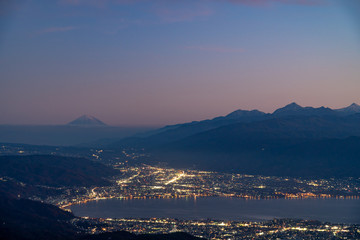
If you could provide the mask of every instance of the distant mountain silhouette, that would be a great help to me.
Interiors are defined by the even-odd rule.
[[[235,114],[229,117],[225,116],[226,117],[221,117],[210,120],[206,120],[198,122],[194,122],[186,124],[182,124],[168,130],[152,135],[151,138],[154,141],[153,144],[157,144],[175,140],[190,136],[194,134],[206,131],[220,127],[236,123],[244,123],[262,120],[266,118],[267,114],[261,115],[245,115],[247,114],[235,116]]]
[[[249,111],[245,110],[237,110],[225,116],[217,117],[210,120],[197,121],[188,123],[167,126],[163,128],[132,137],[123,139],[119,141],[108,144],[112,147],[121,146],[127,146],[150,147],[162,145],[189,137],[193,135],[226,126],[239,123],[253,123],[267,121],[273,119],[290,119],[303,118],[320,117],[318,120],[317,127],[322,127],[321,119],[325,120],[324,125],[328,120],[339,121],[335,123],[333,122],[329,129],[332,133],[337,132],[339,134],[329,134],[326,136],[337,137],[342,137],[351,136],[352,131],[351,127],[346,130],[346,134],[341,132],[338,128],[337,123],[340,123],[340,128],[343,123],[348,124],[346,119],[341,119],[344,117],[350,117],[355,114],[344,114],[329,108],[322,107],[318,108],[308,107],[302,107],[295,103],[291,103],[282,108],[277,109],[273,114],[267,114],[257,110],[253,110]],[[290,126],[287,128],[295,128],[292,130],[296,131],[297,125]],[[326,137],[319,132],[315,134],[319,137]],[[355,124],[355,130],[358,125],[357,122],[351,122],[351,124]],[[309,127],[311,127],[313,123],[309,123]],[[292,120],[286,122],[290,123]],[[260,124],[262,126],[266,125]]]
[[[300,176],[321,176],[325,177],[338,176],[360,176],[350,165],[357,165],[360,161],[360,138],[349,138],[353,136],[360,136],[360,113],[356,113],[358,106],[354,104],[341,111],[323,107],[317,108],[300,106],[294,102],[282,108],[278,109],[272,114],[267,114],[256,110],[250,111],[238,110],[226,116],[213,119],[170,126],[154,131],[148,135],[124,139],[110,145],[111,148],[132,147],[142,147],[152,153],[153,161],[165,162],[172,166],[176,167],[205,169],[219,171],[228,171],[257,174]],[[320,167],[312,169],[311,165],[324,167],[323,172]],[[344,165],[339,165],[339,161],[344,161]],[[350,144],[351,148],[346,147]]]
[[[318,108],[308,107],[302,107],[294,102],[282,108],[277,109],[272,115],[276,117],[283,116],[315,116],[332,115],[336,115],[335,111],[329,108],[322,107]]]
[[[360,113],[360,106],[358,104],[354,103],[349,106],[344,108],[343,108],[338,109],[334,110],[340,113],[348,115],[351,114]]]
[[[353,166],[360,166],[360,137],[348,137],[354,135],[360,136],[360,114],[350,118],[333,117],[328,119],[321,117],[299,117],[272,119],[257,122],[232,124],[196,134],[180,140],[152,147],[148,147],[157,161],[166,162],[172,167],[205,169],[215,171],[235,172],[253,174],[292,176],[320,177],[341,177],[348,176],[359,177],[360,173]]]
[[[144,144],[148,146],[151,145],[157,145],[162,144],[173,141],[179,140],[183,138],[188,137],[195,134],[213,129],[224,126],[236,123],[246,123],[268,119],[271,115],[255,110],[237,110],[225,116],[221,116],[210,120],[196,121],[188,123],[165,126],[165,127],[145,133],[136,135],[132,137],[123,139],[119,141],[108,144],[112,147],[121,146],[141,146]]]
[[[108,126],[105,123],[94,117],[89,115],[84,115],[68,123],[68,125],[85,126]]]
[[[302,107],[295,102],[293,102],[285,106],[274,111],[274,113],[279,113],[284,112],[295,111],[293,112],[300,111],[304,108]]]
[[[225,116],[226,119],[244,118],[246,117],[249,118],[263,117],[267,114],[258,110],[241,110],[239,109]]]

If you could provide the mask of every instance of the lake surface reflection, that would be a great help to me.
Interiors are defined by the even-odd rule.
[[[301,199],[291,200],[283,199],[261,200],[250,200],[234,198],[210,197],[206,198],[156,199],[135,199],[131,200],[113,199],[94,201],[83,204],[74,205],[70,207],[74,214],[78,216],[83,216],[107,218],[149,218],[153,217],[164,218],[193,219],[208,219],[250,221],[270,220],[276,218],[297,218],[313,220],[319,220],[324,222],[339,223],[349,223],[360,224],[360,199]]]

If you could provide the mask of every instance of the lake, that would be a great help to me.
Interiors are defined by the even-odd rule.
[[[130,200],[120,199],[112,199],[93,201],[82,204],[74,205],[70,207],[74,214],[78,216],[83,216],[107,218],[149,218],[153,217],[162,218],[195,219],[207,219],[249,221],[254,221],[271,220],[275,218],[296,218],[335,223],[347,223],[360,224],[360,199],[302,199],[290,200],[286,199],[256,200],[250,200],[235,198],[211,197],[205,198],[155,199],[134,199]]]

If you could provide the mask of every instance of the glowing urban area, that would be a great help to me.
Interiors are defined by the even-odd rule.
[[[116,154],[99,149],[91,149],[87,151],[72,153],[60,147],[55,147],[46,149],[45,154],[58,155],[75,155],[79,157],[86,157],[113,167],[118,171],[118,175],[109,179],[111,184],[107,186],[85,187],[60,187],[36,186],[40,188],[46,188],[48,193],[29,198],[56,205],[69,212],[71,206],[108,199],[121,199],[125,201],[137,199],[188,199],[193,202],[200,198],[213,197],[238,198],[252,200],[288,199],[290,201],[297,199],[333,198],[338,199],[360,199],[360,179],[356,178],[328,179],[320,179],[296,178],[224,173],[211,171],[183,170],[143,164],[136,164],[137,159],[148,156],[145,152],[125,149]],[[352,239],[360,236],[360,225],[327,223],[313,220],[281,219],[276,219],[264,221],[248,221],[205,219],[147,218],[94,218],[86,216],[72,220],[72,224],[83,231],[93,234],[115,231],[128,231],[139,234],[169,233],[180,231],[189,233],[194,236],[212,239],[279,239],[283,238],[296,239],[309,237],[325,239]],[[0,155],[5,155],[10,153],[19,155],[38,154],[38,150],[21,145],[5,144],[1,147]],[[10,178],[2,177],[1,182],[13,182],[20,185],[27,185]]]

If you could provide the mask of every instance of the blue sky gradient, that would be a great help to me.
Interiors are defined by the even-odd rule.
[[[0,1],[0,77],[0,124],[60,124],[65,123],[83,114],[93,115],[112,125],[162,125],[204,119],[226,114],[237,109],[258,109],[269,113],[290,102],[297,101],[300,105],[325,106],[336,108],[360,102],[360,2],[356,0],[169,0],[63,0],[56,1],[33,0]]]

